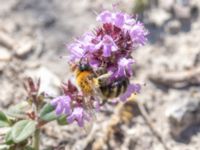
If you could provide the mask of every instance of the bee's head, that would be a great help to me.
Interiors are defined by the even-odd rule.
[[[91,71],[91,68],[89,64],[81,63],[80,63],[78,67],[80,68],[77,68],[81,71]]]
[[[82,57],[79,62],[79,65],[77,66],[79,71],[91,71],[92,69],[90,65],[89,64],[87,59],[84,58],[86,57]],[[87,52],[83,55],[85,56],[87,53]]]

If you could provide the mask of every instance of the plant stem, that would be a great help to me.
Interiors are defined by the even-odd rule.
[[[138,102],[138,106],[140,110],[142,116],[144,120],[153,134],[162,145],[165,150],[169,150],[169,149],[166,143],[162,137],[160,135],[156,129],[156,128],[152,123],[152,121],[151,121],[149,116],[145,108],[144,104],[143,104],[140,102]]]
[[[34,150],[39,150],[40,140],[40,129],[36,129],[35,134],[34,132],[33,142],[33,146]]]

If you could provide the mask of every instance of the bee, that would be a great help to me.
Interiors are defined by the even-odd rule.
[[[121,94],[123,94],[126,90],[129,84],[129,79],[125,77],[123,77],[116,79],[111,82],[109,82],[109,78],[111,75],[110,73],[106,73],[106,71],[104,70],[99,69],[98,71],[93,71],[91,67],[88,63],[82,63],[80,62],[78,66],[75,68],[77,68],[75,72],[76,72],[76,81],[82,92],[87,96],[94,96],[99,100],[101,99],[102,103],[101,101],[102,106],[108,99],[116,98]]]
[[[111,75],[112,74],[105,72],[107,71],[101,68],[100,68],[96,71],[95,72],[89,64],[90,63],[80,61],[78,65],[76,64],[72,66],[71,67],[72,71],[75,72],[75,79],[78,86],[82,92],[84,96],[83,105],[85,106],[86,110],[91,117],[92,117],[92,120],[96,120],[96,116],[94,110],[94,99],[101,106],[108,102],[108,99],[116,98],[117,97],[121,94],[125,92],[129,83],[129,79],[127,78],[120,78],[115,80],[111,82],[108,82]],[[92,130],[93,124],[91,121],[90,123],[86,123],[84,127],[85,131],[88,132]]]

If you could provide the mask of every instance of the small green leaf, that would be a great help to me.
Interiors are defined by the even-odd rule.
[[[66,115],[64,115],[60,116],[57,120],[57,123],[60,125],[67,125],[68,123],[66,117]]]
[[[14,143],[11,132],[10,130],[6,135],[5,138],[5,143],[8,145],[14,144]]]
[[[10,146],[8,145],[0,145],[0,150],[9,150]]]
[[[59,117],[55,114],[54,108],[51,104],[47,103],[48,104],[45,104],[41,110],[40,115],[40,119],[44,121],[49,121],[47,122],[55,120]]]
[[[15,118],[24,118],[26,115],[26,111],[31,109],[31,107],[27,101],[24,101],[14,106],[10,107],[6,113],[8,115]]]
[[[3,127],[7,127],[11,124],[9,124],[9,120],[5,114],[1,111],[0,112],[0,128]]]
[[[33,134],[36,129],[36,125],[37,123],[35,121],[31,120],[22,120],[18,122],[12,127],[11,132],[13,140],[16,143],[18,143],[26,139]]]

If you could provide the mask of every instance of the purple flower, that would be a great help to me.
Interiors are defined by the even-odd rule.
[[[60,96],[58,97],[57,97],[50,102],[52,106],[56,107],[55,111],[57,115],[61,115],[63,113],[67,115],[68,115],[70,114],[72,110],[71,111],[71,106],[70,101],[71,103],[71,98],[68,96]]]
[[[109,11],[103,11],[102,13],[97,16],[96,20],[102,22],[104,24],[108,23],[108,24],[110,23],[114,25],[119,28],[120,28],[124,25],[125,21],[125,14],[120,12],[114,13],[113,13]]]
[[[111,36],[107,35],[106,34],[103,38],[102,42],[103,50],[103,56],[106,57],[110,57],[111,56],[111,52],[113,52],[117,51],[118,47],[117,46],[113,40]]]
[[[71,53],[71,57],[70,61],[75,61],[75,59],[79,59],[83,57],[86,52],[86,50],[82,48],[81,49],[81,45],[76,43],[72,43],[74,44],[70,44],[68,47],[68,49],[69,49]]]
[[[101,62],[99,60],[95,59],[91,59],[89,63],[92,67],[97,68],[100,66]]]
[[[78,61],[82,58],[86,56],[86,55],[89,51],[93,51],[98,48],[96,45],[91,42],[95,37],[94,36],[92,33],[88,32],[89,33],[86,33],[82,36],[81,37],[76,39],[75,42],[69,45],[68,48],[70,51],[71,57],[70,61],[74,62],[75,61],[77,60]]]
[[[148,33],[144,28],[143,24],[138,21],[136,21],[136,19],[129,15],[125,13],[119,12],[113,12],[113,13],[109,11],[104,11],[97,16],[97,21],[99,21],[103,23],[104,24],[112,24],[121,29],[124,33],[128,32],[131,38],[134,43],[135,44],[144,45],[146,41],[147,41],[146,36]]]
[[[132,74],[132,65],[135,61],[132,59],[130,58],[126,59],[128,58],[123,58],[119,60],[118,65],[118,70],[114,73],[115,77],[121,77],[125,76],[126,77],[130,77]]]
[[[123,13],[118,12],[118,13],[115,14],[115,16],[114,25],[120,28],[124,25],[125,21],[125,17]]]
[[[81,127],[85,126],[84,125],[84,120],[89,121],[90,120],[89,116],[85,111],[84,113],[84,109],[81,107],[75,107],[71,115],[70,114],[67,118],[68,123],[72,123],[73,121],[77,121],[78,125]]]
[[[106,74],[111,72],[111,76],[108,80],[108,84],[114,82],[121,78],[127,78],[128,81],[133,75],[132,65],[136,62],[134,60],[132,57],[132,52],[138,47],[145,44],[147,40],[146,36],[148,33],[141,22],[137,21],[137,18],[126,13],[120,12],[103,11],[96,18],[102,25],[91,32],[87,32],[82,36],[74,41],[74,43],[69,46],[71,61],[70,64],[77,66],[81,63],[88,63],[92,69],[95,74],[100,72],[99,68]],[[74,93],[68,90],[65,90],[65,94],[70,96],[73,101],[72,113],[67,117],[68,121],[72,123],[75,119],[78,122],[79,126],[83,126],[85,120],[89,119],[88,115],[85,110],[83,102],[84,100],[84,96],[77,96],[82,92],[77,89]],[[124,94],[120,96],[123,101],[130,96],[134,92],[139,92],[140,86],[136,84],[130,84],[127,90]],[[94,109],[98,110],[100,106],[99,105],[95,98],[91,102]],[[59,113],[63,111],[63,104],[57,104],[57,112]]]
[[[78,39],[77,38],[77,43],[79,43],[84,50],[85,48],[85,51],[90,51],[96,48],[96,46],[95,48],[96,44],[92,43],[92,41],[95,37],[96,36],[92,33],[88,32],[84,34],[83,35],[83,36]]]
[[[70,80],[69,80],[67,84],[63,84],[63,86],[62,87],[65,95],[63,96],[59,96],[53,99],[50,103],[55,109],[56,115],[60,116],[61,115],[63,114],[67,116],[66,117],[68,123],[72,123],[73,121],[77,121],[78,125],[81,127],[85,126],[84,125],[84,120],[89,121],[90,121],[90,114],[85,111],[87,109],[83,103],[84,103],[84,98],[82,92],[78,90],[76,86],[72,84]],[[98,109],[98,104],[97,104],[93,107],[96,109]],[[93,105],[93,99],[91,96],[91,105]]]
[[[73,44],[68,47],[71,53],[71,62],[74,63],[80,62],[83,57],[92,67],[96,68],[102,65],[109,67],[113,66],[117,67],[116,69],[121,67],[116,66],[117,60],[124,58],[131,58],[131,52],[140,45],[144,45],[147,40],[146,35],[148,34],[143,25],[143,24],[138,21],[132,16],[125,13],[119,12],[104,11],[97,16],[97,20],[101,22],[103,26],[101,26],[93,32],[88,32],[79,38],[75,40]],[[131,74],[128,68],[128,74],[132,75]],[[121,69],[118,71],[122,73]],[[104,68],[107,70],[109,68]]]
[[[141,89],[141,86],[138,84],[129,84],[129,85],[125,93],[121,95],[120,96],[120,100],[125,101],[131,96],[131,94],[135,93],[139,93]]]
[[[132,27],[133,27],[136,22],[136,19],[131,16],[127,14],[124,14],[125,21],[124,22],[123,28],[128,30]]]
[[[129,33],[131,38],[133,42],[134,43],[140,45],[144,45],[146,43],[147,39],[146,37],[148,33],[145,29],[144,31],[144,27],[142,23],[138,22],[131,28],[130,27]]]
[[[103,23],[112,23],[113,19],[113,16],[111,12],[109,11],[104,11],[98,15],[96,19],[98,21],[99,21]]]

